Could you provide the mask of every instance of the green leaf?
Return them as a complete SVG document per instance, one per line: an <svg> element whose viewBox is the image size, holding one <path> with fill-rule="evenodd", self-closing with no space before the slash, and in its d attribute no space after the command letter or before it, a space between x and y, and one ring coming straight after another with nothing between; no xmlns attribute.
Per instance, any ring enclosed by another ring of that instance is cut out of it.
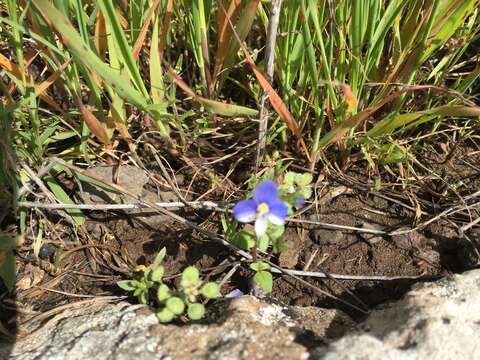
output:
<svg viewBox="0 0 480 360"><path fill-rule="evenodd" d="M189 266L184 271L183 270L181 283L182 287L188 287L195 286L199 284L199 272L197 268L193 266Z"/></svg>
<svg viewBox="0 0 480 360"><path fill-rule="evenodd" d="M166 249L164 246L159 252L156 257L152 265L154 268L159 266L162 262L166 254Z"/></svg>
<svg viewBox="0 0 480 360"><path fill-rule="evenodd" d="M15 287L16 271L15 257L13 251L0 251L0 277L9 291L13 291L14 287Z"/></svg>
<svg viewBox="0 0 480 360"><path fill-rule="evenodd" d="M138 298L140 303L144 304L148 304L148 291L145 290L141 290L143 291L139 294Z"/></svg>
<svg viewBox="0 0 480 360"><path fill-rule="evenodd" d="M206 298L209 299L213 299L218 297L220 293L220 289L219 285L213 282L208 282L203 286L201 290L201 294Z"/></svg>
<svg viewBox="0 0 480 360"><path fill-rule="evenodd" d="M137 289L138 281L134 280L121 280L123 281L118 281L117 284L121 289L128 291L133 291Z"/></svg>
<svg viewBox="0 0 480 360"><path fill-rule="evenodd" d="M268 235L264 234L258 238L257 246L259 250L264 251L266 251L269 245L270 241L270 239Z"/></svg>
<svg viewBox="0 0 480 360"><path fill-rule="evenodd" d="M265 270L266 270L270 269L270 265L264 262L257 262L250 264L250 268L255 271L258 272Z"/></svg>
<svg viewBox="0 0 480 360"><path fill-rule="evenodd" d="M150 279L155 282L161 282L164 273L164 269L163 266L158 266L151 271L150 275Z"/></svg>
<svg viewBox="0 0 480 360"><path fill-rule="evenodd" d="M309 199L312 195L312 188L309 186L303 188L298 191L299 196L303 198L304 199Z"/></svg>
<svg viewBox="0 0 480 360"><path fill-rule="evenodd" d="M205 308L202 304L198 304L197 303L193 304L190 304L188 307L188 313L187 311L188 317L192 320L198 320L202 318L204 316L205 312Z"/></svg>
<svg viewBox="0 0 480 360"><path fill-rule="evenodd" d="M40 223L40 225L37 236L35 237L33 245L33 249L34 255L38 257L39 255L40 249L42 245L43 239L43 221L40 220L39 225Z"/></svg>
<svg viewBox="0 0 480 360"><path fill-rule="evenodd" d="M178 315L182 314L185 308L185 305L183 301L178 297L170 297L166 302L166 306L170 311L176 315Z"/></svg>
<svg viewBox="0 0 480 360"><path fill-rule="evenodd" d="M146 99L148 97L148 93L146 89L139 69L132 54L132 50L128 43L113 4L112 0L104 0L98 2L107 24L107 29L111 31L110 36L112 36L115 44L118 49L119 59L127 69L130 75L130 78L136 87Z"/></svg>
<svg viewBox="0 0 480 360"><path fill-rule="evenodd" d="M268 293L272 291L273 281L272 275L270 272L266 271L259 271L254 275L253 279L256 285L257 284L264 291Z"/></svg>
<svg viewBox="0 0 480 360"><path fill-rule="evenodd" d="M5 250L10 250L16 247L17 245L17 243L15 239L14 238L1 233L0 234L0 251Z"/></svg>
<svg viewBox="0 0 480 360"><path fill-rule="evenodd" d="M163 308L162 310L156 312L156 315L159 321L164 323L172 321L175 317L175 314L167 308Z"/></svg>
<svg viewBox="0 0 480 360"><path fill-rule="evenodd" d="M300 186L307 186L311 184L313 180L313 178L312 174L308 173L305 173L298 176L297 177L297 184Z"/></svg>
<svg viewBox="0 0 480 360"><path fill-rule="evenodd" d="M129 84L124 81L122 77L118 76L118 72L107 65L85 44L80 36L66 17L48 0L34 0L33 3L52 24L61 35L68 48L74 57L89 67L90 70L96 72L100 77L117 91L122 96L143 109L147 103L144 95ZM134 69L128 69L135 72L134 77L137 82L139 80L138 75Z"/></svg>
<svg viewBox="0 0 480 360"><path fill-rule="evenodd" d="M288 171L285 175L283 183L286 185L293 185L295 183L296 175L298 175L294 172Z"/></svg>
<svg viewBox="0 0 480 360"><path fill-rule="evenodd" d="M409 159L409 155L406 148L393 142L394 143L387 144L381 147L380 153L385 155L382 159L382 163L387 163L385 164L403 162Z"/></svg>
<svg viewBox="0 0 480 360"><path fill-rule="evenodd" d="M152 99L155 104L161 104L166 107L164 96L164 92L163 71L161 65L161 60L159 56L159 50L158 46L159 42L159 18L158 16L154 24L150 52L150 81L151 87L150 91Z"/></svg>
<svg viewBox="0 0 480 360"><path fill-rule="evenodd" d="M232 239L232 243L241 249L245 250L249 250L256 244L255 235L247 231L243 230L238 232L234 235Z"/></svg>
<svg viewBox="0 0 480 360"><path fill-rule="evenodd" d="M138 297L144 290L144 289L140 287L136 287L134 290L134 291L133 295Z"/></svg>
<svg viewBox="0 0 480 360"><path fill-rule="evenodd" d="M254 117L258 115L258 111L257 110L246 107L233 104L223 103L223 102L207 99L199 96L194 98L203 105L205 109L215 114L231 117L245 116L249 116Z"/></svg>
<svg viewBox="0 0 480 360"><path fill-rule="evenodd" d="M480 107L476 106L454 105L446 105L428 109L426 110L389 116L380 121L362 137L356 141L359 142L365 142L368 138L372 138L389 135L394 131L401 128L407 128L408 125L421 118L424 117L429 121L434 119L438 116L467 117L480 117Z"/></svg>
<svg viewBox="0 0 480 360"><path fill-rule="evenodd" d="M272 238L272 241L278 239L284 235L285 230L285 226L283 225L278 225L276 226L272 226L268 229L268 233L270 237L271 240Z"/></svg>
<svg viewBox="0 0 480 360"><path fill-rule="evenodd" d="M166 300L171 297L171 293L169 288L167 285L163 284L161 284L158 289L157 292L157 297L160 302L164 302Z"/></svg>
<svg viewBox="0 0 480 360"><path fill-rule="evenodd" d="M63 189L56 181L52 176L46 176L45 181L50 189L53 193L58 201L62 203L71 204L75 204ZM64 209L70 215L71 215L75 222L79 225L83 225L85 222L85 217L81 210L77 209Z"/></svg>

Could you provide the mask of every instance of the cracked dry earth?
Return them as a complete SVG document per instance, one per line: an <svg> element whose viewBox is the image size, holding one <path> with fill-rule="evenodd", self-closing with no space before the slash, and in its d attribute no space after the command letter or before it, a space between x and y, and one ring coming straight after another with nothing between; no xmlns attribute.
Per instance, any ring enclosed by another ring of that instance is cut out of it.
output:
<svg viewBox="0 0 480 360"><path fill-rule="evenodd" d="M209 317L201 323L178 325L159 324L154 314L144 306L134 306L124 302L110 305L98 304L57 315L55 321L50 321L37 329L24 329L13 347L6 344L0 347L0 358L22 360L45 359L267 359L473 359L480 358L480 343L478 335L480 328L480 270L473 270L466 273L445 278L436 282L417 284L399 301L384 304L373 310L363 322L357 324L339 310L292 306L283 307L249 296L245 296L229 300L220 300L210 308Z"/></svg>

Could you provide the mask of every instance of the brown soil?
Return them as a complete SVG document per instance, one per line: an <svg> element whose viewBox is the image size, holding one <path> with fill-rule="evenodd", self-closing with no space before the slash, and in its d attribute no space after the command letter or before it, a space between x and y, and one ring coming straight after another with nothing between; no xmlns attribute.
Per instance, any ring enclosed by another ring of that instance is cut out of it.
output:
<svg viewBox="0 0 480 360"><path fill-rule="evenodd" d="M403 194L386 183L385 190L379 193L389 195L394 201L375 195L367 176L358 176L359 167L349 169L349 174L356 176L356 182L348 181L349 177L327 176L317 187L317 199L298 219L307 221L290 223L285 234L289 251L279 258L270 258L282 266L302 270L308 262L308 271L327 272L331 274L396 277L407 276L422 276L425 280L470 268L476 265L472 244L459 236L453 222L442 219L409 234L392 236L379 236L343 229L333 230L310 223L319 222L387 231L416 225L415 212L399 204L414 205L409 199L411 192ZM54 308L75 301L84 296L125 295L116 285L116 281L132 276L137 265L150 263L158 251L165 245L168 255L165 261L167 278L174 282L183 268L195 264L209 280L220 280L239 259L225 247L166 217L152 225L144 214L139 218L131 214L97 211L88 213L89 219L83 230L75 234L68 224L51 218L46 239L40 252L41 260L32 255L32 243L27 243L19 250L17 302L20 323ZM399 297L407 291L412 284L423 279L361 280L330 280L304 277L307 281L328 293L358 306L358 302L346 291L351 291L369 307ZM284 304L309 305L342 308L354 316L360 313L305 286L288 276L275 276L272 298ZM179 214L214 232L221 233L218 216L212 212L187 210ZM221 290L225 294L236 288L248 292L250 272L246 266L239 268L232 278ZM214 200L221 199L249 175L241 172L242 162L235 162L240 167L235 182L224 181L206 198ZM187 189L196 171L191 165L186 167L179 166L177 175L180 189ZM431 214L437 213L431 206L435 201L424 193L423 188L416 191L423 209ZM199 194L205 193L211 186L207 178L200 178L190 192ZM474 177L472 168L467 166L470 171L457 175L469 181L469 186L480 188L478 173ZM57 269L53 264L52 251L63 245L66 250ZM212 171L219 173L232 164L224 163L213 166ZM449 182L454 181L455 175L450 175ZM154 189L153 183L146 186Z"/></svg>

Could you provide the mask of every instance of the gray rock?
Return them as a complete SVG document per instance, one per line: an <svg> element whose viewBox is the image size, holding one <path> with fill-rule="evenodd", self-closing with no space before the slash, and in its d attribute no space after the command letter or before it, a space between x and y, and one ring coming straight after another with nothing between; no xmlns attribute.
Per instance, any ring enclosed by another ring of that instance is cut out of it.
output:
<svg viewBox="0 0 480 360"><path fill-rule="evenodd" d="M0 348L0 357L21 360L46 359L259 359L392 359L480 359L480 343L478 335L480 328L480 270L474 270L467 273L446 278L434 283L417 284L402 300L384 305L373 311L363 323L357 326L345 315L339 311L308 307L284 307L266 303L250 296L244 296L228 301L220 301L210 309L209 316L204 323L186 324L181 326L160 324L153 313L144 306L134 306L124 303L70 310L65 314L58 314L39 329L23 329L25 335L17 340L12 353L8 355L6 348Z"/></svg>
<svg viewBox="0 0 480 360"><path fill-rule="evenodd" d="M142 200L150 203L163 202L178 201L177 195L171 191L162 191L157 194L144 188L149 179L143 170L133 166L125 165L120 168L116 184ZM122 203L122 198L129 202L137 203L138 200L127 195L115 193L91 184L83 183L82 195L85 203L92 204L105 204ZM128 209L123 211L129 214L132 220L138 219L142 224L155 227L171 220L168 216L162 214L155 209L149 208L143 208L139 209ZM112 166L101 166L88 169L86 173L91 175L108 183L115 183L114 178L117 174L115 173L116 168ZM98 232L99 229L90 229L94 232Z"/></svg>
<svg viewBox="0 0 480 360"><path fill-rule="evenodd" d="M401 300L381 307L375 310L361 326L363 330L352 333L332 343L328 346L315 349L311 354L313 359L368 359L372 360L381 359L480 359L480 343L479 339L480 323L480 270L476 270L440 280L436 283L418 284Z"/></svg>
<svg viewBox="0 0 480 360"><path fill-rule="evenodd" d="M110 166L99 166L88 169L85 173L86 175L90 175L107 183L117 184L123 188L136 196L140 196L143 190L143 186L148 182L148 177L142 169L128 165L124 165L119 168L117 173L116 167ZM121 195L111 192L88 183L82 183L83 199L86 203L93 204L114 203L119 202Z"/></svg>
<svg viewBox="0 0 480 360"><path fill-rule="evenodd" d="M308 359L307 349L295 341L296 337L310 335L327 339L344 333L354 323L340 311L315 308L284 308L280 306L268 304L250 296L244 296L228 301L223 301L213 307L213 316L206 320L209 325L195 323L182 326L160 324L153 313L146 306L132 306L126 303L78 310L69 313L55 324L39 330L35 330L34 334L19 339L14 346L11 358L21 360L46 359L50 360L71 359L167 359L258 359L281 358L287 355L289 359ZM0 349L0 358L7 358L7 354Z"/></svg>
<svg viewBox="0 0 480 360"><path fill-rule="evenodd" d="M132 219L136 219L149 226L154 227L158 226L163 224L172 222L172 218L167 215L162 214L157 210L153 208L146 208L142 209L129 210L129 213ZM144 191L141 197L142 200L150 203L165 202L179 201L178 197L174 192L170 191L163 191L158 194L150 191Z"/></svg>

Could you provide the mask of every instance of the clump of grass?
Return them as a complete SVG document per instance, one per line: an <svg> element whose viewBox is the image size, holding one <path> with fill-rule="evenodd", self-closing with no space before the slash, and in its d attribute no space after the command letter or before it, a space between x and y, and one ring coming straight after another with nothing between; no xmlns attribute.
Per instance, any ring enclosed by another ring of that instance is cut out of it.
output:
<svg viewBox="0 0 480 360"><path fill-rule="evenodd" d="M380 125L365 125L372 131L359 133L355 130L369 118L358 114L375 115L380 108L372 112L400 83L402 87L426 82L437 87L447 85L449 70L465 61L462 57L479 34L478 0L459 0L419 2L415 0L386 2L378 0L331 2L316 0L287 0L283 2L276 52L275 92L271 91L242 42L266 28L268 20L268 5L257 0L239 1L184 0L179 2L157 0L150 2L76 1L59 5L46 0L30 1L6 2L7 17L2 19L4 31L11 30L10 42L18 65L4 56L0 63L14 84L28 110L27 126L32 132L36 156L42 158L39 111L51 113L52 123L58 114L80 122L71 129L49 127L48 138L58 132L67 132L69 136L80 136L81 143L78 148L88 162L90 132L104 146L111 146L116 132L134 149L129 127L143 118L130 105L146 113L165 136L173 129L183 132L182 119L178 114L177 103L183 94L211 113L224 116L257 116L257 110L220 101L227 83L258 101L261 95L260 89L267 90L274 109L302 143L307 156L317 154L334 141L342 141L342 148L350 148L361 142L399 135L399 130L427 121L437 121L449 116L476 116L477 111L449 109L450 105L462 104L457 97L437 98L429 88L424 104L416 104L408 93L383 104L391 107L389 114L380 118ZM456 78L450 89L467 94L480 75L478 67ZM28 68L32 62L40 63L51 76L39 83L30 78ZM254 77L236 78L231 69L244 60L250 63ZM61 100L51 96L52 84L61 89ZM439 50L447 53L440 59L433 58ZM189 79L188 83L178 75L185 71ZM443 105L440 112L429 110ZM332 134L339 125L343 131ZM281 141L289 141L286 132ZM409 93L420 91L414 88Z"/></svg>
<svg viewBox="0 0 480 360"><path fill-rule="evenodd" d="M438 98L433 88L412 88L406 93L427 92L427 99L418 105L409 94L403 93L391 98L389 102L383 102L398 89L404 89L410 85L428 82L432 86L445 86L454 58L458 61L479 34L478 1L392 1L386 2L378 0L333 2L308 0L286 0L283 6L277 54L277 73L282 95L296 118L306 119L300 124L308 136L310 148L313 153L320 151L333 142L342 141L344 147L350 148L360 142L372 141L377 142L388 136L399 136L404 129L429 121L446 119L450 116L478 117L478 108L454 96ZM380 116L376 124L366 126L369 132L356 132L356 128L381 109L376 107L382 103L391 107L388 114ZM457 79L450 90L466 92L467 86L479 76L477 69ZM434 68L432 65L432 57L440 50L449 52ZM449 45L456 39L466 39L459 47Z"/></svg>

